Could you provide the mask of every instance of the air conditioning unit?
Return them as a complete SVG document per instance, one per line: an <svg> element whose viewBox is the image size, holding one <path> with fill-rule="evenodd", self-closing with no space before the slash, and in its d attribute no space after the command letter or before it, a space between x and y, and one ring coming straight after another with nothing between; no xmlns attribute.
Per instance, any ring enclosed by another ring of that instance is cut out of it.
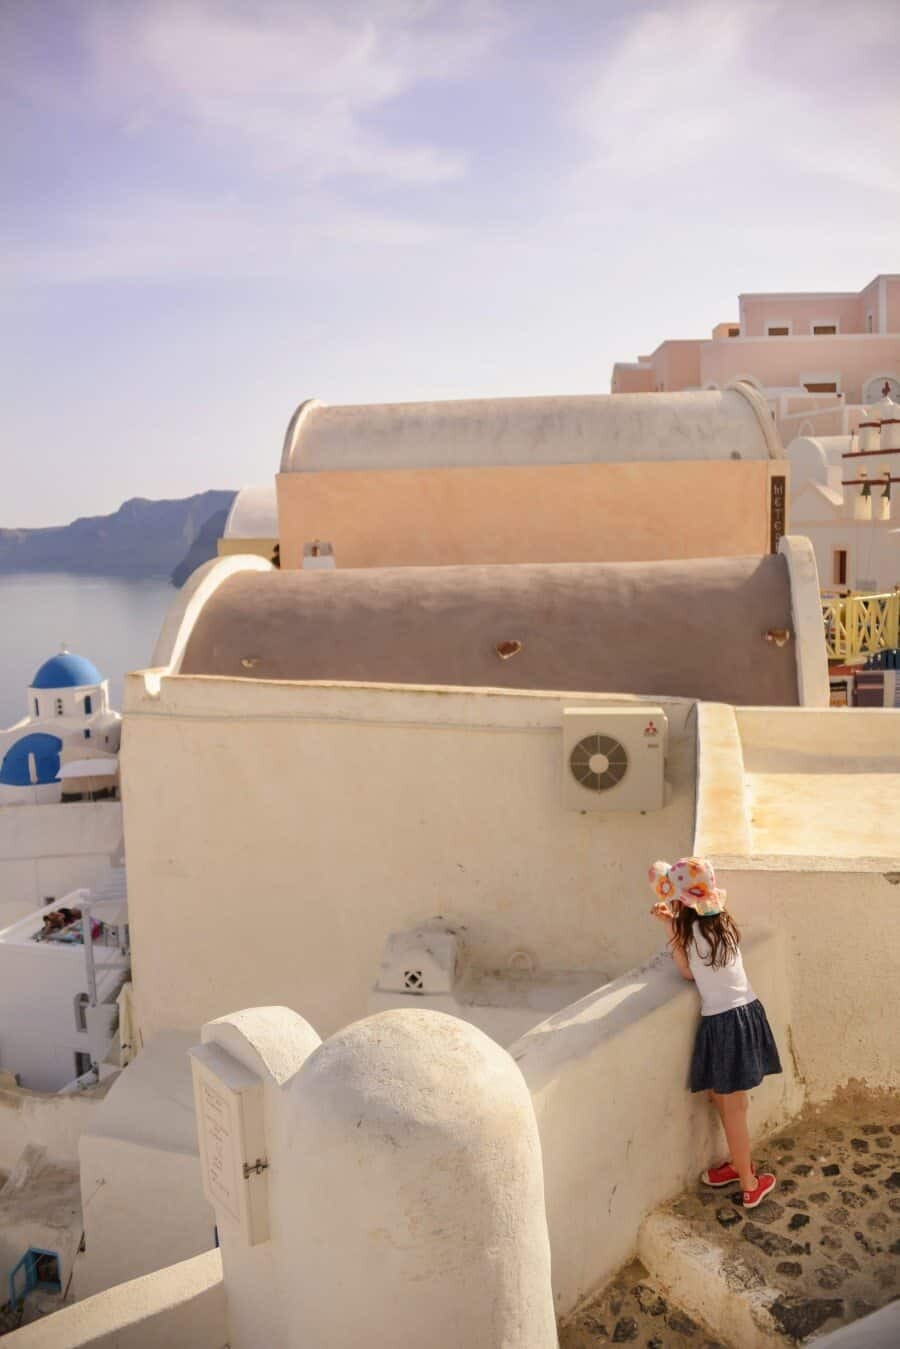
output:
<svg viewBox="0 0 900 1349"><path fill-rule="evenodd" d="M653 811L664 806L664 770L667 740L667 718L661 707L643 705L611 708L566 708L563 713L563 804L566 809L582 812Z"/></svg>

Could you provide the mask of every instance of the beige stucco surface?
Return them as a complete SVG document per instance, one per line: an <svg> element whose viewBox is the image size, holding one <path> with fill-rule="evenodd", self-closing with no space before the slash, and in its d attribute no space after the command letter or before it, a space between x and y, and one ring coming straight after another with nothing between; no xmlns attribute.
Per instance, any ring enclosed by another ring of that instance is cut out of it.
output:
<svg viewBox="0 0 900 1349"><path fill-rule="evenodd" d="M900 718L893 709L803 709L733 708L704 706L699 712L700 740L697 847L701 852L764 860L768 858L797 858L799 867L817 858L816 871L865 865L870 870L880 865L884 871L900 868Z"/></svg>
<svg viewBox="0 0 900 1349"><path fill-rule="evenodd" d="M721 444L725 454L682 460L643 462L637 454L628 462L527 463L385 468L376 460L366 471L324 465L315 472L282 472L277 479L282 567L300 568L304 543L318 538L332 543L338 568L529 562L593 562L760 554L769 550L769 462L758 456L732 461L727 457L734 444L725 437Z"/></svg>
<svg viewBox="0 0 900 1349"><path fill-rule="evenodd" d="M220 1254L214 1250L128 1282L71 1306L21 1329L8 1338L9 1349L180 1349L227 1349L226 1307Z"/></svg>
<svg viewBox="0 0 900 1349"><path fill-rule="evenodd" d="M222 557L240 555L250 555L259 556L270 562L277 542L277 536L258 538L220 538L217 543L217 556Z"/></svg>
<svg viewBox="0 0 900 1349"><path fill-rule="evenodd" d="M287 1301L284 1349L404 1345L425 1339L436 1349L557 1349L540 1145L531 1096L510 1055L480 1031L454 1017L413 1008L383 1012L345 1028L315 1049L286 1087L280 1105L287 1148L279 1154L278 1184L284 1219L273 1235L273 1256L282 1274L279 1291L292 1276L293 1296Z"/></svg>
<svg viewBox="0 0 900 1349"><path fill-rule="evenodd" d="M207 1250L214 1245L214 1214L202 1194L188 1050L195 1039L194 1033L167 1033L148 1040L129 1067L116 1080L80 1137L79 1159L86 1248L76 1263L71 1292L79 1299Z"/></svg>
<svg viewBox="0 0 900 1349"><path fill-rule="evenodd" d="M797 703L797 642L780 648L764 639L768 630L793 628L789 562L782 557L761 556L662 563L398 568L320 573L261 571L237 572L222 582L199 612L178 667L183 674L237 677L249 680L345 680L433 685L582 690L690 697L772 705ZM497 642L520 641L522 649L508 660L498 658ZM826 693L824 644L818 615L816 626ZM812 603L819 604L814 578Z"/></svg>
<svg viewBox="0 0 900 1349"><path fill-rule="evenodd" d="M72 1165L77 1161L79 1137L90 1124L108 1089L108 1082L85 1092L64 1095L24 1090L20 1088L0 1087L0 1171L9 1172L28 1143L44 1148L47 1161Z"/></svg>
<svg viewBox="0 0 900 1349"><path fill-rule="evenodd" d="M900 899L900 817L894 804L900 788L899 724L894 710L793 709L788 717L779 709L703 709L699 717L697 828L693 850L712 857L735 916L782 932L787 942L792 1000L792 1054L809 1099L822 1101L851 1079L873 1088L895 1087L900 1081L900 1027L895 1014L895 990L900 979L900 944L897 912Z"/></svg>
<svg viewBox="0 0 900 1349"><path fill-rule="evenodd" d="M236 493L225 524L221 543L238 544L242 541L277 538L277 506L274 483L271 479L268 483L243 487Z"/></svg>
<svg viewBox="0 0 900 1349"><path fill-rule="evenodd" d="M780 447L767 416L752 390L739 387L722 390L677 392L650 399L628 395L566 395L409 403L330 406L312 398L299 406L286 429L281 466L282 473L327 471L498 466L502 467L672 460L763 459L780 456Z"/></svg>
<svg viewBox="0 0 900 1349"><path fill-rule="evenodd" d="M557 1315L565 1316L633 1255L640 1223L649 1212L690 1184L721 1146L712 1109L704 1097L687 1091L687 1074L699 1008L695 988L680 977L666 951L532 1029L510 1048L532 1092L542 1144ZM780 938L763 924L748 924L745 963L757 993L764 1001L777 1040L784 1046L790 1034L791 1007ZM768 1078L752 1095L752 1126L756 1136L791 1116L803 1097L787 1052L784 1076ZM641 918L658 944L660 931L641 904Z"/></svg>
<svg viewBox="0 0 900 1349"><path fill-rule="evenodd" d="M196 677L162 677L157 696L131 675L126 692L125 807L135 997L144 1038L163 1028L193 1027L237 1007L276 1003L296 1007L324 1035L365 1012L387 933L440 916L461 927L476 969L503 970L524 949L539 970L600 969L615 974L647 955L654 941L642 913L647 859L688 849L694 816L692 704L669 700L671 802L660 813L605 816L565 811L562 802L562 708L611 705L632 699L462 690L299 685Z"/></svg>

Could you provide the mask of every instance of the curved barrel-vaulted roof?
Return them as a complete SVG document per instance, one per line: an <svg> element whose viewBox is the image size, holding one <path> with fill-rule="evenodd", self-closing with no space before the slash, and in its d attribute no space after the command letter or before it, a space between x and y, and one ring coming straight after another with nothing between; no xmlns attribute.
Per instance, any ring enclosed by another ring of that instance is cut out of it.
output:
<svg viewBox="0 0 900 1349"><path fill-rule="evenodd" d="M535 564L315 571L241 571L227 578L212 594L193 623L178 673L276 680L314 680L487 687L680 696L748 705L797 705L798 691L794 643L781 647L765 639L768 630L792 628L791 584L785 557L763 557L644 563ZM496 649L499 643L521 643L521 650L503 660Z"/></svg>
<svg viewBox="0 0 900 1349"><path fill-rule="evenodd" d="M281 463L281 472L309 472L329 470L405 469L677 460L781 458L782 450L765 401L751 386L739 383L724 390L673 393L534 397L332 407L312 399L300 405L287 428Z"/></svg>
<svg viewBox="0 0 900 1349"><path fill-rule="evenodd" d="M44 661L36 673L30 687L41 690L48 690L99 685L103 682L103 677L91 661L76 654L64 651Z"/></svg>
<svg viewBox="0 0 900 1349"><path fill-rule="evenodd" d="M278 537L278 516L275 483L265 485L245 486L237 492L227 518L223 535L224 539L273 539Z"/></svg>

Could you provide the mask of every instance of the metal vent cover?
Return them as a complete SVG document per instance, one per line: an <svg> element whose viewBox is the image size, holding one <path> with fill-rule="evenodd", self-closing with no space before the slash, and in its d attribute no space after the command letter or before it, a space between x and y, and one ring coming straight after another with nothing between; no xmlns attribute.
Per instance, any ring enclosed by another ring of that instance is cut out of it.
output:
<svg viewBox="0 0 900 1349"><path fill-rule="evenodd" d="M580 739L572 749L569 759L570 770L578 783L587 790L602 792L617 786L625 778L629 765L628 753L621 742L605 734L596 733Z"/></svg>

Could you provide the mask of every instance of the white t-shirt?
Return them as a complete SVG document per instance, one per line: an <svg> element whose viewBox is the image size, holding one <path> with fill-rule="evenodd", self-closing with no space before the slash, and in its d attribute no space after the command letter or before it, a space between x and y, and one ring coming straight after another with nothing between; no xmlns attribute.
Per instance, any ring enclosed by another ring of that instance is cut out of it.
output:
<svg viewBox="0 0 900 1349"><path fill-rule="evenodd" d="M740 950L722 966L713 969L707 962L711 946L696 923L693 932L693 940L688 952L688 963L701 997L701 1015L706 1016L715 1015L755 1001L756 996L745 973Z"/></svg>

